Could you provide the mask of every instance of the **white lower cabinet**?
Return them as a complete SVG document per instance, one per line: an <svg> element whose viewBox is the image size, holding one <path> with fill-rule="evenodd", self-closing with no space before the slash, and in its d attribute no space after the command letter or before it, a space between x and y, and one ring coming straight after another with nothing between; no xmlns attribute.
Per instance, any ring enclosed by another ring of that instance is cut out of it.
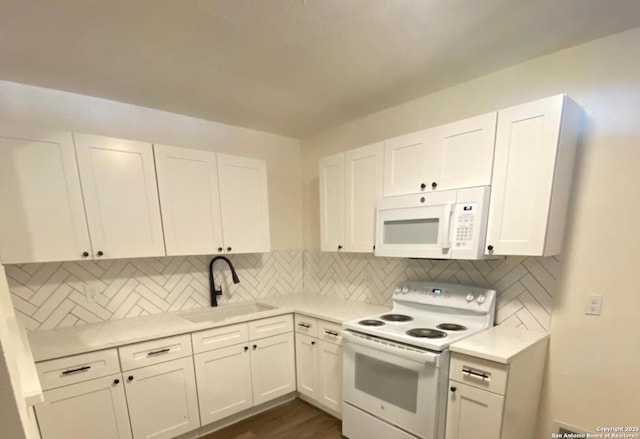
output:
<svg viewBox="0 0 640 439"><path fill-rule="evenodd" d="M294 391L296 386L293 333L288 333L270 337L252 342L251 367L251 374L253 386L253 392L254 406Z"/></svg>
<svg viewBox="0 0 640 439"><path fill-rule="evenodd" d="M129 423L129 419L121 375L119 373L108 376L65 386L50 390L44 392L44 402L36 407L36 413L42 439L132 439Z"/></svg>
<svg viewBox="0 0 640 439"><path fill-rule="evenodd" d="M198 395L202 425L214 422L253 406L253 397L252 384L250 379L251 373L251 360L248 344L240 344L194 355L194 359L197 383L199 391Z"/></svg>
<svg viewBox="0 0 640 439"><path fill-rule="evenodd" d="M480 432L482 438L500 438L502 420L504 397L496 394L454 381L450 381L450 388L447 413L446 439L465 439L477 438Z"/></svg>
<svg viewBox="0 0 640 439"><path fill-rule="evenodd" d="M129 371L124 374L127 400L134 439L167 439L200 427L193 361L192 356L188 357L149 366Z"/></svg>
<svg viewBox="0 0 640 439"><path fill-rule="evenodd" d="M340 332L342 327L335 323L315 319L300 315L296 315L296 360L297 392L313 400L339 414L342 413L342 349ZM307 326L300 326L300 323L316 329L313 333L318 337L307 335Z"/></svg>

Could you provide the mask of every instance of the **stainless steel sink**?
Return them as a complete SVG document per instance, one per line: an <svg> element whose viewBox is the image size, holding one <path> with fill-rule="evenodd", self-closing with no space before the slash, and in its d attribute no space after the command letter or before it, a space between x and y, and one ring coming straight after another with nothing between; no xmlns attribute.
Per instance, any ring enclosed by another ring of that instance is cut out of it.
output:
<svg viewBox="0 0 640 439"><path fill-rule="evenodd" d="M180 313L181 317L194 323L197 323L211 321L211 322L220 321L243 315L272 310L277 307L261 304L253 303L251 304L227 305L223 305L216 308L201 309Z"/></svg>

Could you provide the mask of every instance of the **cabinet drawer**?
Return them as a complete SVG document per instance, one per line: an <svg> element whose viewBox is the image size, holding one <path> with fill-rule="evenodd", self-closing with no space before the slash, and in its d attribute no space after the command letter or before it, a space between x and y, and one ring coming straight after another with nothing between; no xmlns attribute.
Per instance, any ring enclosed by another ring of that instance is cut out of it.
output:
<svg viewBox="0 0 640 439"><path fill-rule="evenodd" d="M494 362L457 353L453 353L451 357L450 370L450 379L478 388L487 390L497 394L504 395L506 389L508 370L508 366Z"/></svg>
<svg viewBox="0 0 640 439"><path fill-rule="evenodd" d="M123 372L129 370L159 363L192 355L191 341L189 334L165 338L124 346L119 348L120 360Z"/></svg>
<svg viewBox="0 0 640 439"><path fill-rule="evenodd" d="M249 333L248 324L241 324L228 326L192 333L193 353L199 353L247 342L249 339Z"/></svg>
<svg viewBox="0 0 640 439"><path fill-rule="evenodd" d="M305 334L313 337L317 337L318 320L314 318L299 314L295 314L294 318L295 322L295 331L299 333Z"/></svg>
<svg viewBox="0 0 640 439"><path fill-rule="evenodd" d="M263 319L249 322L249 336L250 340L254 340L274 335L281 334L293 331L293 319L291 314L287 314L285 315Z"/></svg>
<svg viewBox="0 0 640 439"><path fill-rule="evenodd" d="M318 320L318 339L326 341L332 343L342 345L342 335L341 337L342 325L322 320Z"/></svg>
<svg viewBox="0 0 640 439"><path fill-rule="evenodd" d="M41 385L43 390L46 390L81 382L96 378L105 376L120 372L118 361L118 355L116 349L109 349L95 352L36 363L36 367Z"/></svg>

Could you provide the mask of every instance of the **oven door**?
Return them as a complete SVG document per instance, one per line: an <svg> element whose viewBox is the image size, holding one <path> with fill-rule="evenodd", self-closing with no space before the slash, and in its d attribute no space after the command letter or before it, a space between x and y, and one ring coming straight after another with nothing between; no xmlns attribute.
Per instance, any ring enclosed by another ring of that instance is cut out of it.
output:
<svg viewBox="0 0 640 439"><path fill-rule="evenodd" d="M353 406L421 438L436 439L443 437L444 423L444 407L446 403L446 385L448 377L448 351L437 353L409 348L383 340L343 330L344 350L343 377L343 394L345 403ZM375 434L367 439L375 439Z"/></svg>
<svg viewBox="0 0 640 439"><path fill-rule="evenodd" d="M451 243L451 233L450 226L454 203L422 205L415 205L415 196L411 196L409 200L401 200L409 197L399 197L395 200L385 199L380 201L377 209L376 230L376 241L375 256L435 258L449 258Z"/></svg>

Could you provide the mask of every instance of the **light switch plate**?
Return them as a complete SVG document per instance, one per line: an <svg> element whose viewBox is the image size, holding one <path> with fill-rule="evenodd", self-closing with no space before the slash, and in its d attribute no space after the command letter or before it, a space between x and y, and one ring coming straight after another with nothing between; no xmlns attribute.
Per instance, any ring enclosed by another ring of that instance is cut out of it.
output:
<svg viewBox="0 0 640 439"><path fill-rule="evenodd" d="M88 281L85 285L85 294L87 302L88 303L92 303L96 301L96 296L97 298L98 292L97 286L94 281L93 283L92 281Z"/></svg>
<svg viewBox="0 0 640 439"><path fill-rule="evenodd" d="M597 316L601 315L602 305L602 296L597 294L592 294L587 297L587 301L585 311L585 315L597 315Z"/></svg>

